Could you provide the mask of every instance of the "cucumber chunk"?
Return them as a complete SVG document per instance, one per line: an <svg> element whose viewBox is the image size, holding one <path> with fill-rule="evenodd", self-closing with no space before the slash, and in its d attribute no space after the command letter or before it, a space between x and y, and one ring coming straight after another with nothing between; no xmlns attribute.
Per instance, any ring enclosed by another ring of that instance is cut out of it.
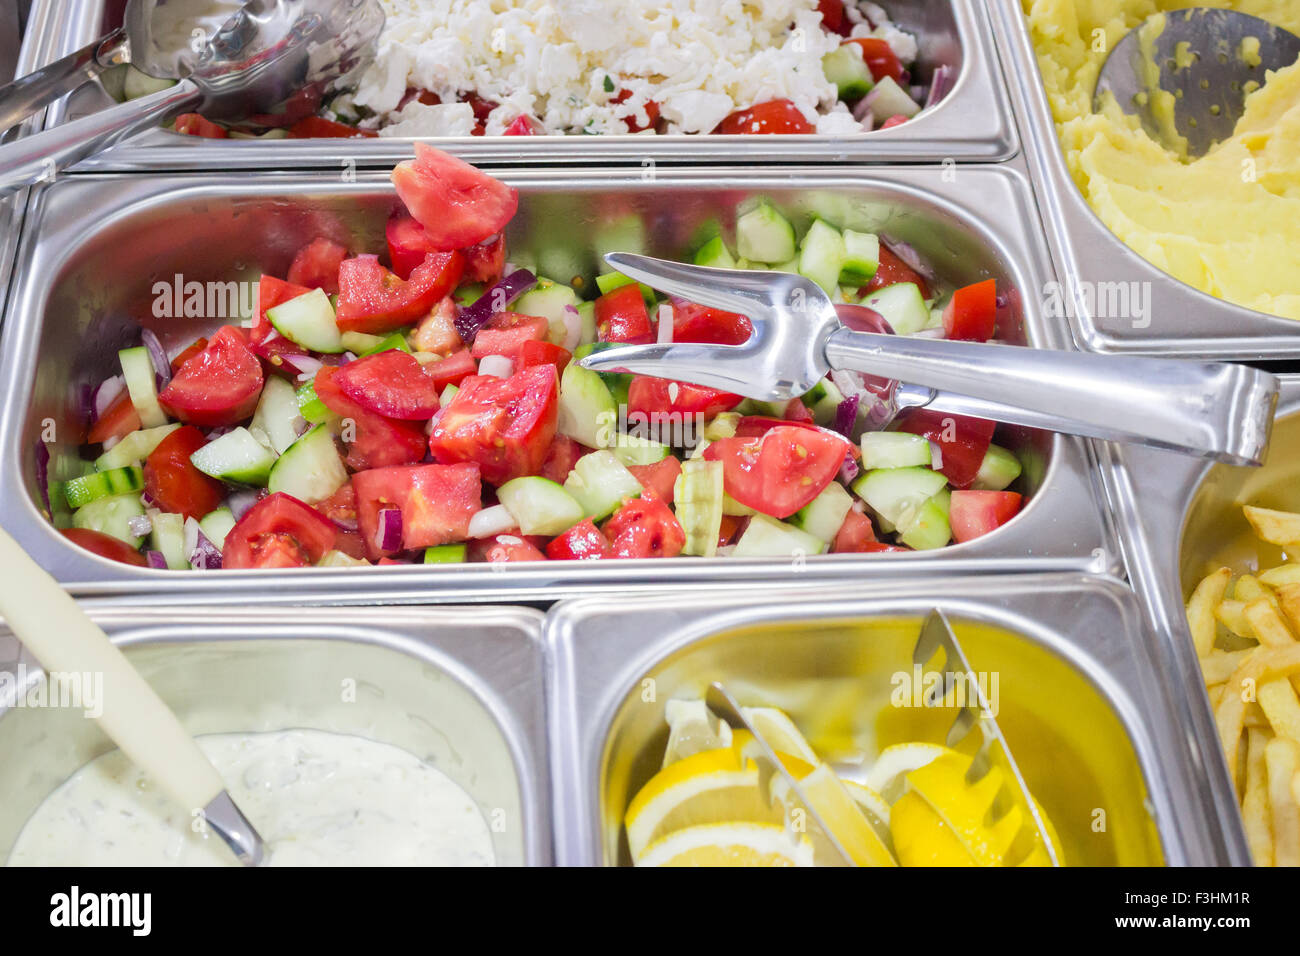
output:
<svg viewBox="0 0 1300 956"><path fill-rule="evenodd" d="M799 258L798 273L817 283L830 296L834 296L838 288L839 278L846 254L843 238L837 229L819 219L813 222L803 241Z"/></svg>
<svg viewBox="0 0 1300 956"><path fill-rule="evenodd" d="M179 81L169 78L157 78L131 65L126 65L122 91L124 99L129 100L140 98L174 86Z"/></svg>
<svg viewBox="0 0 1300 956"><path fill-rule="evenodd" d="M370 566L369 562L363 559L353 557L339 550L330 550L317 562L316 567L345 567Z"/></svg>
<svg viewBox="0 0 1300 956"><path fill-rule="evenodd" d="M842 525L853 503L853 497L845 488L836 481L832 481L815 499L788 519L790 524L810 534L829 545Z"/></svg>
<svg viewBox="0 0 1300 956"><path fill-rule="evenodd" d="M338 353L345 350L335 316L335 311L326 293L318 288L267 310L267 318L280 334L311 351L323 353Z"/></svg>
<svg viewBox="0 0 1300 956"><path fill-rule="evenodd" d="M141 428L129 433L110 449L98 457L94 464L97 471L105 471L143 462L156 448L166 436L180 427L177 422L153 428Z"/></svg>
<svg viewBox="0 0 1300 956"><path fill-rule="evenodd" d="M319 424L329 421L332 416L331 412L318 397L314 388L314 379L301 385L296 392L296 399L299 413L308 423Z"/></svg>
<svg viewBox="0 0 1300 956"><path fill-rule="evenodd" d="M297 424L301 416L296 391L285 379L272 375L267 376L259 402L249 428L252 433L277 453L282 454L298 440Z"/></svg>
<svg viewBox="0 0 1300 956"><path fill-rule="evenodd" d="M627 404L628 392L633 376L627 373L595 372L608 389L614 401L615 406ZM580 345L574 352L574 360L570 366L591 354L608 349L621 347L619 343L593 342Z"/></svg>
<svg viewBox="0 0 1300 956"><path fill-rule="evenodd" d="M794 258L796 250L794 227L769 201L762 200L753 208L739 216L736 226L737 250L741 258L769 264L782 263Z"/></svg>
<svg viewBox="0 0 1300 956"><path fill-rule="evenodd" d="M657 300L657 295L653 289L621 273L615 272L607 272L596 276L596 284L600 294L603 295L627 285L637 284L647 305L653 305Z"/></svg>
<svg viewBox="0 0 1300 956"><path fill-rule="evenodd" d="M946 477L923 466L870 470L853 484L853 491L860 497L891 526L906 529L924 504L946 486Z"/></svg>
<svg viewBox="0 0 1300 956"><path fill-rule="evenodd" d="M425 552L423 563L428 564L453 563L464 563L467 559L467 545L463 543L428 547Z"/></svg>
<svg viewBox="0 0 1300 956"><path fill-rule="evenodd" d="M849 101L856 100L866 95L875 86L872 75L859 45L845 43L822 57L822 65L827 81L836 85L839 99Z"/></svg>
<svg viewBox="0 0 1300 956"><path fill-rule="evenodd" d="M71 479L64 484L63 492L68 505L73 508L78 508L98 499L110 496L140 491L144 485L143 475L140 467L135 465L126 466Z"/></svg>
<svg viewBox="0 0 1300 956"><path fill-rule="evenodd" d="M598 450L582 457L575 464L563 487L582 506L585 516L597 521L607 517L620 507L625 499L641 497L642 486L633 474L609 450Z"/></svg>
<svg viewBox="0 0 1300 956"><path fill-rule="evenodd" d="M892 77L886 76L877 83L874 90L875 96L871 105L871 113L876 124L880 124L894 116L901 115L910 119L921 111L921 107Z"/></svg>
<svg viewBox="0 0 1300 956"><path fill-rule="evenodd" d="M873 309L889 322L895 333L901 335L910 335L922 330L930 320L930 312L916 283L897 283L869 293L860 303Z"/></svg>
<svg viewBox="0 0 1300 956"><path fill-rule="evenodd" d="M822 390L822 396L816 400L811 409L815 423L823 427L831 427L837 418L840 404L845 400L838 387L828 379L820 383Z"/></svg>
<svg viewBox="0 0 1300 956"><path fill-rule="evenodd" d="M721 235L714 237L704 244L696 253L694 257L694 263L701 266L732 269L736 268L736 262Z"/></svg>
<svg viewBox="0 0 1300 956"><path fill-rule="evenodd" d="M199 520L199 525L205 537L220 550L223 550L226 538L237 522L232 511L227 506L221 506Z"/></svg>
<svg viewBox="0 0 1300 956"><path fill-rule="evenodd" d="M129 525L130 519L145 515L138 491L97 499L79 508L72 516L73 527L98 531L110 535L138 548L143 538L132 533Z"/></svg>
<svg viewBox="0 0 1300 956"><path fill-rule="evenodd" d="M949 516L950 497L945 489L923 503L906 524L900 526L899 542L916 550L931 550L941 548L947 545L951 539Z"/></svg>
<svg viewBox="0 0 1300 956"><path fill-rule="evenodd" d="M994 445L990 445L973 482L972 489L980 490L1002 491L1011 485L1022 473L1022 463L1007 449Z"/></svg>
<svg viewBox="0 0 1300 956"><path fill-rule="evenodd" d="M822 553L826 548L826 542L807 532L766 515L755 514L733 550L733 557L780 557L791 558Z"/></svg>
<svg viewBox="0 0 1300 956"><path fill-rule="evenodd" d="M864 285L874 277L879 267L880 245L878 236L868 233L861 233L846 229L843 233L845 255L839 279L841 283L855 288Z"/></svg>
<svg viewBox="0 0 1300 956"><path fill-rule="evenodd" d="M611 448L616 458L626 466L641 466L654 464L667 458L671 452L667 445L635 435L618 432L615 436L616 442Z"/></svg>
<svg viewBox="0 0 1300 956"><path fill-rule="evenodd" d="M682 554L711 557L717 552L723 513L724 484L722 462L693 459L683 463L682 473L675 482L673 504L677 518L685 533L686 539Z"/></svg>
<svg viewBox="0 0 1300 956"><path fill-rule="evenodd" d="M184 518L181 514L154 511L150 514L152 526L150 537L150 548L162 554L168 569L175 570L189 570L190 566L185 550Z"/></svg>
<svg viewBox="0 0 1300 956"><path fill-rule="evenodd" d="M706 424L702 437L708 441L716 441L735 436L742 416L734 412L724 412L719 414Z"/></svg>
<svg viewBox="0 0 1300 956"><path fill-rule="evenodd" d="M563 342L566 330L565 321L565 307L578 308L582 301L572 287L540 277L537 285L517 299L513 305L513 311L523 314L542 317L548 320L549 328L548 338L557 344Z"/></svg>
<svg viewBox="0 0 1300 956"><path fill-rule="evenodd" d="M932 450L930 442L922 436L903 432L869 432L863 434L861 441L862 453L862 466L864 470L891 469L919 466L928 467L932 461Z"/></svg>
<svg viewBox="0 0 1300 956"><path fill-rule="evenodd" d="M197 450L191 457L191 463L202 472L218 479L232 483L258 487L265 486L277 457L274 451L262 443L246 428L238 427Z"/></svg>
<svg viewBox="0 0 1300 956"><path fill-rule="evenodd" d="M573 361L566 366L561 376L557 425L558 433L593 448L601 448L613 442L616 430L617 408L613 397L599 373L583 368Z"/></svg>
<svg viewBox="0 0 1300 956"><path fill-rule="evenodd" d="M747 517L759 514L756 510L740 503L724 492L723 503L723 511L724 515L736 517Z"/></svg>
<svg viewBox="0 0 1300 956"><path fill-rule="evenodd" d="M156 383L156 373L148 351L143 345L119 351L119 359L130 398L139 416L143 427L154 428L168 424L168 418L159 404Z"/></svg>
<svg viewBox="0 0 1300 956"><path fill-rule="evenodd" d="M291 445L274 463L269 472L267 488L271 493L284 492L308 504L312 504L330 497L347 481L348 477L329 428L324 425L317 425Z"/></svg>
<svg viewBox="0 0 1300 956"><path fill-rule="evenodd" d="M558 535L582 520L585 515L583 507L572 495L556 482L536 475L510 480L498 488L498 499L517 520L520 531L526 535Z"/></svg>

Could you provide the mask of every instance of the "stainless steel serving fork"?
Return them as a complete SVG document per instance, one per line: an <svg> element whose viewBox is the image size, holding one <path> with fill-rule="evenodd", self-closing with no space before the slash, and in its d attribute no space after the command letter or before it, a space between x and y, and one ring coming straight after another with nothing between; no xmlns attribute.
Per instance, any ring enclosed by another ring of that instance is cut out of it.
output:
<svg viewBox="0 0 1300 956"><path fill-rule="evenodd" d="M1103 355L864 332L850 327L817 283L795 274L710 268L677 263L626 253L609 253L604 258L617 271L657 289L707 306L747 315L754 334L741 346L675 343L610 348L585 357L580 364L596 371L623 371L685 381L726 390L758 400L779 401L803 396L832 370L852 370L892 381L882 403L867 420L867 428L883 429L902 408L919 407L1113 441L1143 444L1239 465L1260 465L1267 447L1280 383L1273 375L1242 365L1171 359Z"/></svg>

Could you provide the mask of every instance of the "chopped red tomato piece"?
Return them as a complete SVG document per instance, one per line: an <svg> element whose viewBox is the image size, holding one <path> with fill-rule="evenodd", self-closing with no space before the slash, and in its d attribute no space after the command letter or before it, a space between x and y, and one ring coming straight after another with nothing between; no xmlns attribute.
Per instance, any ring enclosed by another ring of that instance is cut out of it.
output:
<svg viewBox="0 0 1300 956"><path fill-rule="evenodd" d="M288 138L372 138L378 136L378 131L363 129L317 116L307 116L288 128Z"/></svg>
<svg viewBox="0 0 1300 956"><path fill-rule="evenodd" d="M334 378L335 384L358 405L387 418L411 421L427 421L439 408L439 388L418 361L410 354L399 349L390 350L359 358L339 368Z"/></svg>
<svg viewBox="0 0 1300 956"><path fill-rule="evenodd" d="M462 381L471 376L477 375L477 365L469 349L462 349L435 363L425 366L425 371L434 382L440 393L448 385L460 385Z"/></svg>
<svg viewBox="0 0 1300 956"><path fill-rule="evenodd" d="M270 495L257 503L237 522L227 536L222 551L222 564L225 569L274 568L301 567L316 563L333 547L336 539L336 526L314 509L296 498L282 492Z"/></svg>
<svg viewBox="0 0 1300 956"><path fill-rule="evenodd" d="M434 247L423 227L419 222L403 210L396 210L390 217L386 225L385 234L391 269L399 278L408 279L414 269L422 263L429 254L440 251Z"/></svg>
<svg viewBox="0 0 1300 956"><path fill-rule="evenodd" d="M541 123L532 117L521 114L503 130L502 135L507 136L523 136L542 135L545 131Z"/></svg>
<svg viewBox="0 0 1300 956"><path fill-rule="evenodd" d="M554 560L581 560L604 559L613 556L607 539L589 518L584 520L550 541L546 550L547 558Z"/></svg>
<svg viewBox="0 0 1300 956"><path fill-rule="evenodd" d="M633 415L643 416L652 423L658 415L660 420L669 415L699 415L706 419L736 407L742 400L741 396L719 390L684 382L678 382L646 376L635 376L630 383L627 400L629 421Z"/></svg>
<svg viewBox="0 0 1300 956"><path fill-rule="evenodd" d="M778 518L787 517L811 502L835 477L851 448L847 441L829 432L789 425L783 425L771 429L759 438L732 438L719 440L707 446L703 454L705 459L722 461L724 471L724 485L728 493L740 503Z"/></svg>
<svg viewBox="0 0 1300 956"><path fill-rule="evenodd" d="M554 437L558 413L558 382L554 369L548 365L522 369L507 379L479 375L464 379L458 392L436 419L428 444L436 460L443 463L476 462L481 466L484 479L495 486L515 478L536 474L545 460Z"/></svg>
<svg viewBox="0 0 1300 956"><path fill-rule="evenodd" d="M539 472L540 476L562 484L567 479L578 459L592 450L570 438L558 434L554 439Z"/></svg>
<svg viewBox="0 0 1300 956"><path fill-rule="evenodd" d="M625 558L676 557L685 545L685 532L671 509L650 492L640 498L629 500L606 522L603 531L609 541L612 557Z"/></svg>
<svg viewBox="0 0 1300 956"><path fill-rule="evenodd" d="M873 37L845 39L845 44L853 44L859 47L875 82L878 82L887 76L899 83L904 82L905 71L902 63L884 38Z"/></svg>
<svg viewBox="0 0 1300 956"><path fill-rule="evenodd" d="M640 466L629 466L629 470L642 486L659 499L669 503L673 502L675 484L682 471L681 461L673 455L669 455L660 461L653 464Z"/></svg>
<svg viewBox="0 0 1300 956"><path fill-rule="evenodd" d="M493 284L503 277L506 254L506 247L504 235L500 235L490 241L467 247L462 250L466 260L462 282Z"/></svg>
<svg viewBox="0 0 1300 956"><path fill-rule="evenodd" d="M547 341L526 341L519 350L518 365L525 368L541 365L553 365L556 369L560 374L572 359L572 353L563 347Z"/></svg>
<svg viewBox="0 0 1300 956"><path fill-rule="evenodd" d="M416 463L426 456L424 427L415 423L390 419L360 406L345 394L334 379L340 370L326 365L318 371L313 382L317 396L328 409L341 417L340 436L347 447L346 463L355 470Z"/></svg>
<svg viewBox="0 0 1300 956"><path fill-rule="evenodd" d="M188 424L173 431L167 435L147 458L143 468L145 493L153 499L161 510L199 519L216 509L225 497L225 488L221 482L198 470L191 462L191 455L208 443L200 429Z"/></svg>
<svg viewBox="0 0 1300 956"><path fill-rule="evenodd" d="M646 305L638 286L634 283L622 286L597 298L594 304L595 316L599 339L605 342L615 342L631 344L649 344L655 340L655 331L650 319Z"/></svg>
<svg viewBox="0 0 1300 956"><path fill-rule="evenodd" d="M724 514L721 521L719 534L718 547L724 547L733 544L737 541L747 526L748 518Z"/></svg>
<svg viewBox="0 0 1300 956"><path fill-rule="evenodd" d="M821 15L822 26L829 31L835 33L839 32L845 20L845 13L843 0L818 0L818 10Z"/></svg>
<svg viewBox="0 0 1300 956"><path fill-rule="evenodd" d="M127 389L123 388L119 395L113 400L90 428L87 438L88 444L98 444L114 439L119 439L143 426L140 417L131 400Z"/></svg>
<svg viewBox="0 0 1300 956"><path fill-rule="evenodd" d="M868 550L865 546L877 544L871 520L863 513L850 509L832 541L830 549L832 553L858 553Z"/></svg>
<svg viewBox="0 0 1300 956"><path fill-rule="evenodd" d="M258 353L268 357L279 352L301 352L302 348L278 336L267 315L268 311L276 306L310 292L309 288L284 281L273 276L263 274L258 281L258 311L250 332L251 347ZM273 341L281 341L285 343L285 348L275 348L263 351L263 347Z"/></svg>
<svg viewBox="0 0 1300 956"><path fill-rule="evenodd" d="M393 170L392 179L399 196L413 216L424 226L429 239L441 250L461 249L481 242L503 231L519 207L517 191L464 162L416 140L415 159L401 163Z"/></svg>
<svg viewBox="0 0 1300 956"><path fill-rule="evenodd" d="M338 277L339 268L346 256L346 249L343 245L319 236L298 252L288 270L287 283L308 289L319 288L331 295L339 291Z"/></svg>
<svg viewBox="0 0 1300 956"><path fill-rule="evenodd" d="M434 464L378 468L359 472L352 479L356 494L359 528L368 553L373 560L403 551L462 541L468 537L470 519L481 509L481 481L478 465L468 463L452 465ZM386 508L398 508L402 515L400 547L384 548L380 536L382 532L380 514Z"/></svg>
<svg viewBox="0 0 1300 956"><path fill-rule="evenodd" d="M471 542L468 551L469 561L493 563L547 560L547 556L530 540L515 535L503 534L492 538Z"/></svg>
<svg viewBox="0 0 1300 956"><path fill-rule="evenodd" d="M891 129L905 124L911 120L908 116L901 114L897 114L888 118L881 124L880 129Z"/></svg>
<svg viewBox="0 0 1300 956"><path fill-rule="evenodd" d="M673 304L673 341L682 342L739 345L747 341L752 334L752 325L747 316L703 306L677 299Z"/></svg>
<svg viewBox="0 0 1300 956"><path fill-rule="evenodd" d="M912 409L900 415L894 426L899 430L921 435L939 446L941 461L940 470L955 488L966 488L973 482L991 442L997 424L988 420L921 409Z"/></svg>
<svg viewBox="0 0 1300 956"><path fill-rule="evenodd" d="M945 337L949 339L985 342L992 338L996 332L997 310L996 282L993 278L960 288L953 295L943 314Z"/></svg>
<svg viewBox="0 0 1300 956"><path fill-rule="evenodd" d="M243 333L233 326L224 326L213 335L206 348L187 362L158 396L159 403L170 416L188 424L210 427L235 424L251 416L256 407L263 385L262 367L256 356L249 349Z"/></svg>
<svg viewBox="0 0 1300 956"><path fill-rule="evenodd" d="M1020 494L1012 492L976 490L956 490L952 494L950 519L954 538L959 543L990 533L1009 521L1019 513L1023 500Z"/></svg>
<svg viewBox="0 0 1300 956"><path fill-rule="evenodd" d="M493 316L488 325L479 330L474 339L471 355L478 360L490 355L502 355L510 359L518 368L521 364L521 353L525 343L539 343L546 339L550 323L545 318L510 312L500 312Z"/></svg>
<svg viewBox="0 0 1300 956"><path fill-rule="evenodd" d="M138 566L147 566L147 561L138 549L132 548L128 543L105 533L89 529L68 528L61 530L62 535L77 545L98 555L121 563Z"/></svg>
<svg viewBox="0 0 1300 956"><path fill-rule="evenodd" d="M460 281L465 259L460 252L432 253L410 273L410 279L404 280L378 263L378 257L371 255L344 260L339 269L339 299L336 318L340 330L382 334L413 324L424 318L440 300L449 294Z"/></svg>
<svg viewBox="0 0 1300 956"><path fill-rule="evenodd" d="M804 422L761 416L744 416L739 420L734 437L743 438L752 438L762 436L772 429L782 426L809 428L813 430L821 430L818 426Z"/></svg>
<svg viewBox="0 0 1300 956"><path fill-rule="evenodd" d="M171 370L173 374L179 371L182 366L191 358L200 353L206 348L208 341L205 337L201 337L175 356L171 361Z"/></svg>
<svg viewBox="0 0 1300 956"><path fill-rule="evenodd" d="M925 277L909 266L882 242L879 249L879 265L876 273L868 284L859 290L860 296L894 284L911 282L918 285L923 298L930 298L930 289Z"/></svg>
<svg viewBox="0 0 1300 956"><path fill-rule="evenodd" d="M713 132L717 134L811 134L816 128L789 99L776 99L734 112L724 119Z"/></svg>
<svg viewBox="0 0 1300 956"><path fill-rule="evenodd" d="M660 106L656 101L647 100L644 106L644 111L646 115L646 123L641 123L639 119L639 113L624 117L623 121L629 132L636 133L655 128L660 118L661 112ZM612 104L624 103L632 94L632 90L624 89L611 99Z"/></svg>
<svg viewBox="0 0 1300 956"><path fill-rule="evenodd" d="M455 324L457 308L453 299L449 296L441 300L419 324L410 336L410 341L413 347L420 351L441 355L448 355L463 348L463 343Z"/></svg>
<svg viewBox="0 0 1300 956"><path fill-rule="evenodd" d="M228 138L228 132L225 127L208 120L196 113L186 113L177 117L174 126L177 133L207 138Z"/></svg>
<svg viewBox="0 0 1300 956"><path fill-rule="evenodd" d="M786 408L784 419L789 422L797 424L815 424L815 420L813 414L803 402L798 400L794 400L789 402Z"/></svg>

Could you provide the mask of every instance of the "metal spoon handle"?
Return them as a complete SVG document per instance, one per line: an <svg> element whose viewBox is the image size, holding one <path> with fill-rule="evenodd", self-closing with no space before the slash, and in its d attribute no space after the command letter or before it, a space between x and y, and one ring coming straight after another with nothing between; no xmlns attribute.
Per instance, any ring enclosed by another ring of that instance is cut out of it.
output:
<svg viewBox="0 0 1300 956"><path fill-rule="evenodd" d="M831 367L856 370L977 399L983 415L1007 422L1114 441L1151 445L1235 464L1260 464L1268 442L1279 385L1275 376L1241 365L1028 349L1021 347L862 333L840 328L828 340L824 351Z"/></svg>
<svg viewBox="0 0 1300 956"><path fill-rule="evenodd" d="M101 74L106 70L125 61L129 48L125 32L120 28L70 54L10 83L0 89L0 131L7 129Z"/></svg>
<svg viewBox="0 0 1300 956"><path fill-rule="evenodd" d="M157 124L163 120L197 106L203 98L198 86L189 80L183 80L174 86L0 147L0 197L39 180L52 178L55 173Z"/></svg>

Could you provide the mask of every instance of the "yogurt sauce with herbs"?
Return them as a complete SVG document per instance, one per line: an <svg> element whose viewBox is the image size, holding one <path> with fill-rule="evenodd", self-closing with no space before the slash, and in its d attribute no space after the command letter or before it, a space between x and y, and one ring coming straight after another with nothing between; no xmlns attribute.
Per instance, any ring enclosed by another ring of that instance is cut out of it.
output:
<svg viewBox="0 0 1300 956"><path fill-rule="evenodd" d="M493 865L494 851L486 819L469 795L444 774L401 748L355 736L311 730L203 735L195 740L226 782L228 791L266 842L267 866L312 866ZM177 806L119 751L108 752L80 769L38 807L16 840L7 865L80 866L238 866L218 835L195 833L189 810Z"/></svg>

